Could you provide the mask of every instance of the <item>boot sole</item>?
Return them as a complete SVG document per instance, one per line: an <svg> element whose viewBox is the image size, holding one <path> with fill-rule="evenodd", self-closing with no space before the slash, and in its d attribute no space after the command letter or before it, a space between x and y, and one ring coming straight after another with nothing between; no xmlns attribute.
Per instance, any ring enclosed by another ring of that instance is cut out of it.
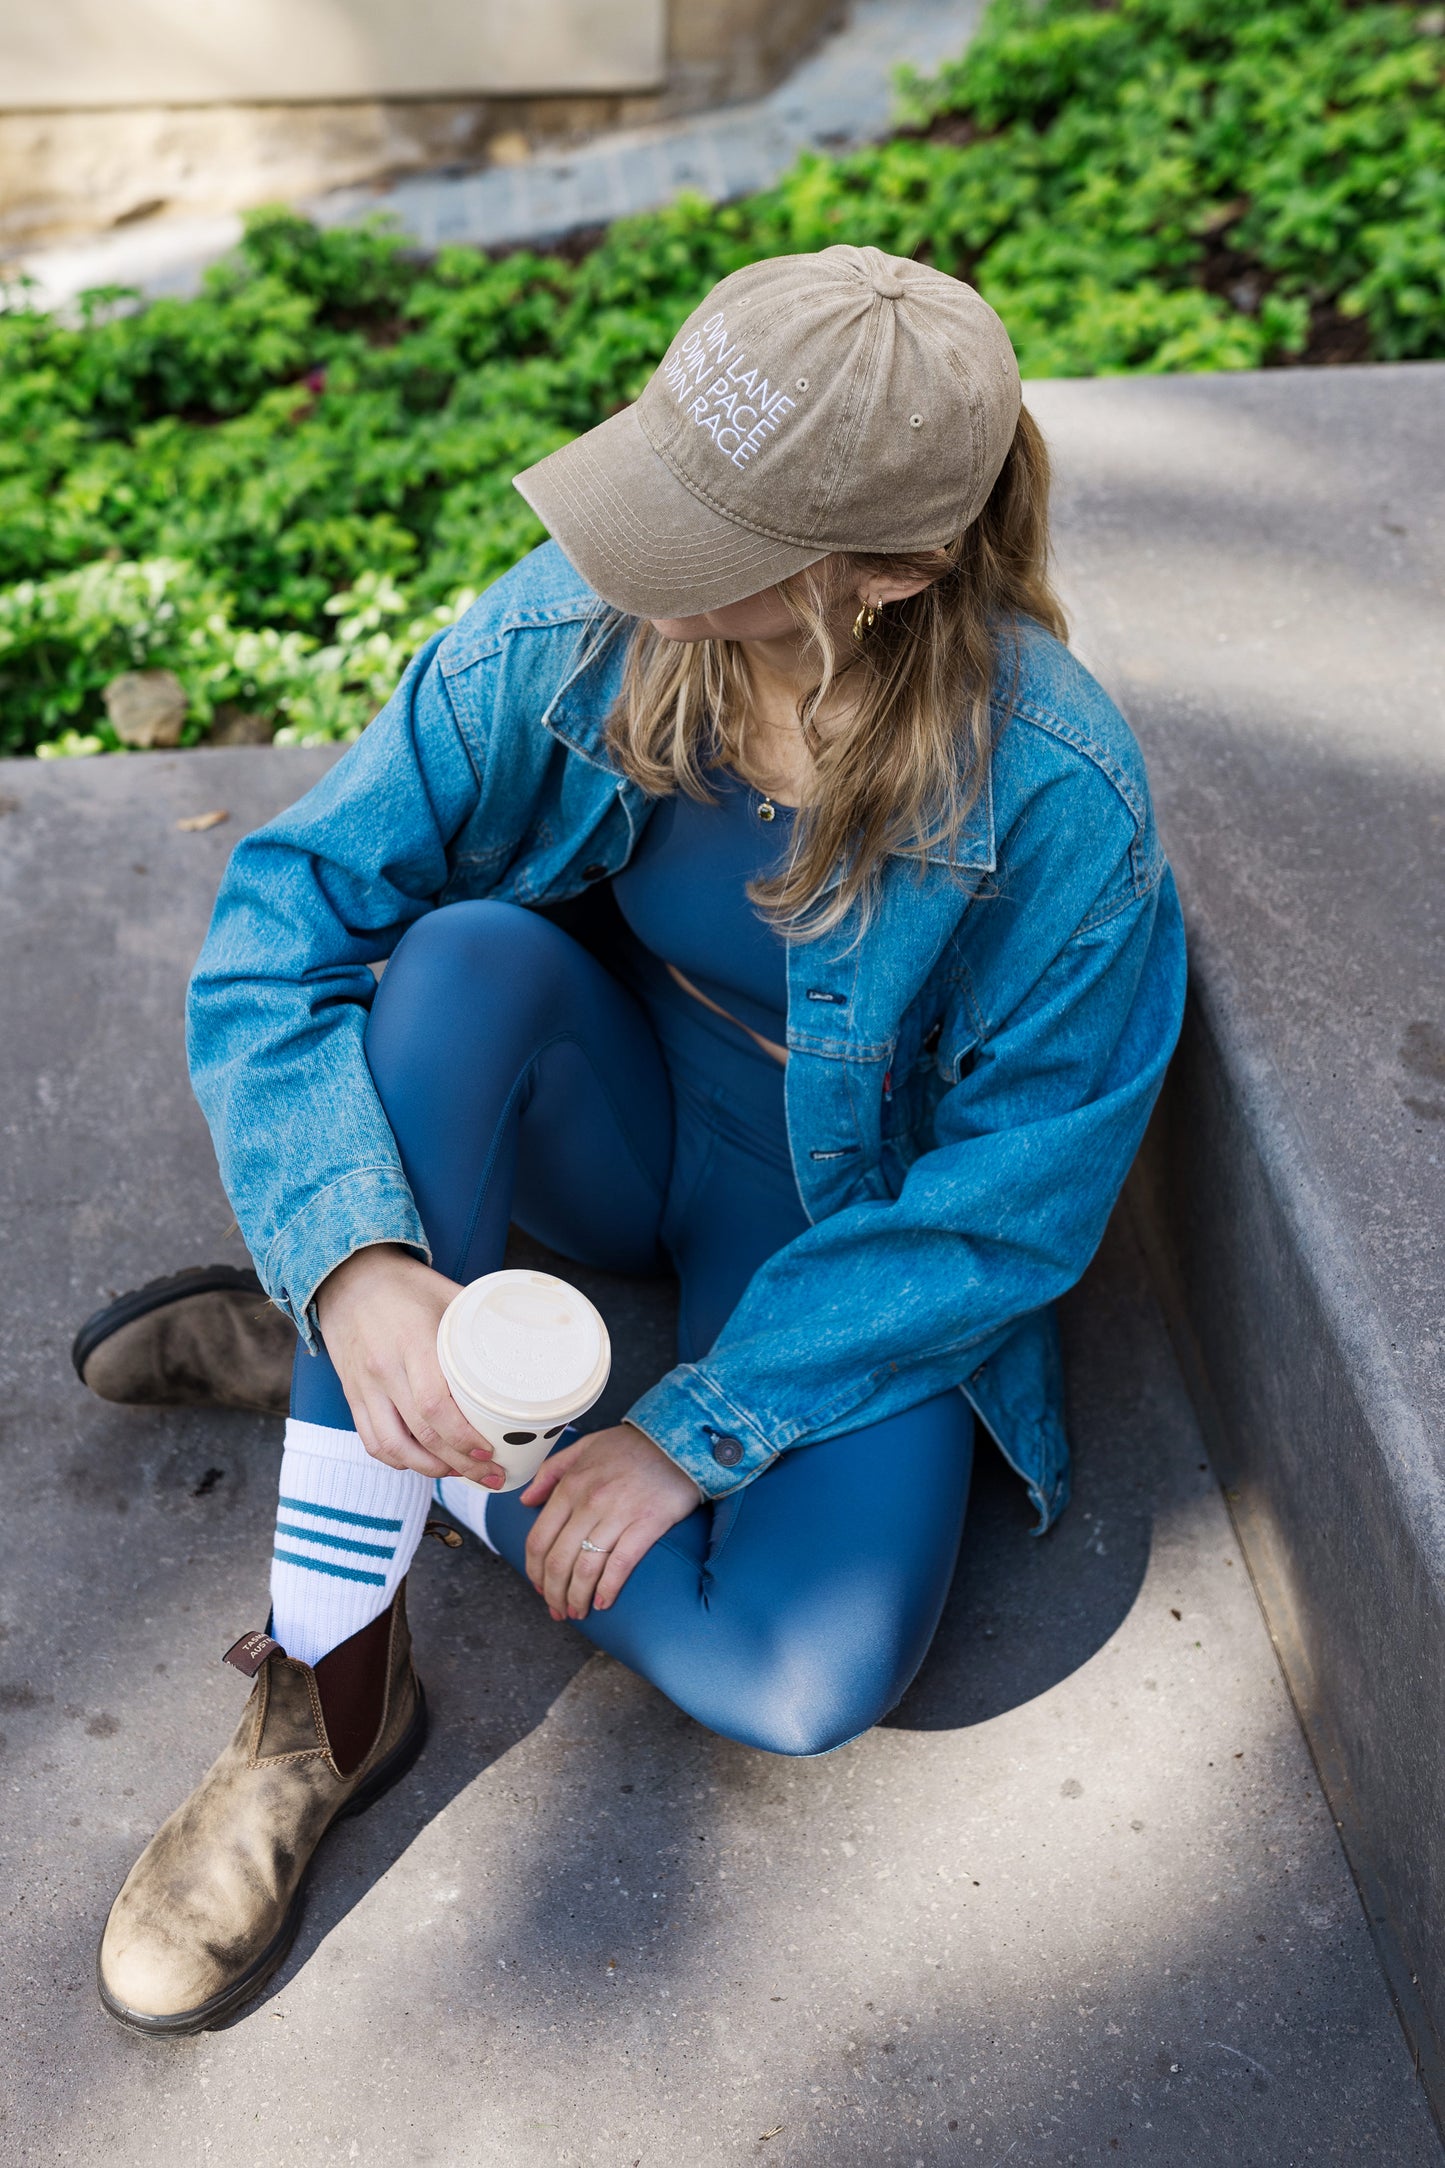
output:
<svg viewBox="0 0 1445 2168"><path fill-rule="evenodd" d="M336 1813L319 1840L277 1934L241 1977L207 2002L180 2013L153 2015L132 2010L111 1995L100 1972L100 1954L97 1950L97 1984L101 2002L112 2017L130 2029L152 2037L181 2036L212 2028L234 2014L264 1986L288 1955L303 1916L306 1888L322 1845L336 1824L364 1813L407 1774L421 1752L428 1734L429 1719L424 1689L417 1680L418 1705L411 1724L398 1745Z"/></svg>
<svg viewBox="0 0 1445 2168"><path fill-rule="evenodd" d="M172 1303L182 1303L188 1294L252 1294L260 1304L266 1302L266 1292L255 1273L240 1264L205 1264L182 1273L169 1273L160 1279L146 1279L144 1288L132 1288L85 1320L69 1350L69 1357L78 1377L84 1384L84 1368L100 1343L122 1328Z"/></svg>
<svg viewBox="0 0 1445 2168"><path fill-rule="evenodd" d="M98 1346L126 1325L189 1296L214 1292L237 1292L255 1296L260 1303L268 1299L255 1271L228 1265L215 1265L158 1278L116 1298L83 1322L72 1344L71 1359L77 1376L84 1382L84 1367Z"/></svg>

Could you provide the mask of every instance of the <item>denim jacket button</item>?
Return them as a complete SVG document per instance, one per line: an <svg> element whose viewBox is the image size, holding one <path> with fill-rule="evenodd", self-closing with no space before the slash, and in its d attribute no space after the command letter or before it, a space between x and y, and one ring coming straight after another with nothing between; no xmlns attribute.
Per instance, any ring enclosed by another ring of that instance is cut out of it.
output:
<svg viewBox="0 0 1445 2168"><path fill-rule="evenodd" d="M714 1438L711 1448L713 1458L721 1467L730 1468L737 1466L743 1457L744 1449L741 1441L735 1435L725 1434Z"/></svg>

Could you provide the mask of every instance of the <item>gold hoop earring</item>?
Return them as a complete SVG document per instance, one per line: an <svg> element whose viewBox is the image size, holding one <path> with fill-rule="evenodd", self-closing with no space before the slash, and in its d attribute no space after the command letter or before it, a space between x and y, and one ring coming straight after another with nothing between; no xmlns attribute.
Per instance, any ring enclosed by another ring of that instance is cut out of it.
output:
<svg viewBox="0 0 1445 2168"><path fill-rule="evenodd" d="M852 638L855 643L861 645L868 633L872 632L877 622L880 612L877 603L865 602L860 609L854 621L852 629Z"/></svg>

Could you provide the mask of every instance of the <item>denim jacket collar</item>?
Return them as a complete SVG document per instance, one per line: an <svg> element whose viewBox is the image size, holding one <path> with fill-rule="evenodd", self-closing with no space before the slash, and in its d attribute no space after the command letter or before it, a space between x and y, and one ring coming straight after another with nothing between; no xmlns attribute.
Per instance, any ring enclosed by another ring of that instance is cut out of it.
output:
<svg viewBox="0 0 1445 2168"><path fill-rule="evenodd" d="M607 722L620 689L627 621L613 616L607 620L581 619L577 655L540 718L544 728L565 746L613 775L635 838L650 809L645 794L619 771L606 742ZM992 760L987 758L981 783L950 849L939 843L922 854L926 864L985 873L996 869ZM826 893L843 877L841 860L821 892ZM913 854L901 848L894 856L913 858Z"/></svg>

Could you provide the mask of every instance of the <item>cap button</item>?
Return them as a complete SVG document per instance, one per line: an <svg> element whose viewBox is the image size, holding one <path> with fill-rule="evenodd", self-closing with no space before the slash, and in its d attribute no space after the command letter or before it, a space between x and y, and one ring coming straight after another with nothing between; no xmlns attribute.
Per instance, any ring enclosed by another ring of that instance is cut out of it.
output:
<svg viewBox="0 0 1445 2168"><path fill-rule="evenodd" d="M895 276L890 273L880 271L872 273L872 283L875 292L882 297L892 299L900 298L905 290L902 282Z"/></svg>

